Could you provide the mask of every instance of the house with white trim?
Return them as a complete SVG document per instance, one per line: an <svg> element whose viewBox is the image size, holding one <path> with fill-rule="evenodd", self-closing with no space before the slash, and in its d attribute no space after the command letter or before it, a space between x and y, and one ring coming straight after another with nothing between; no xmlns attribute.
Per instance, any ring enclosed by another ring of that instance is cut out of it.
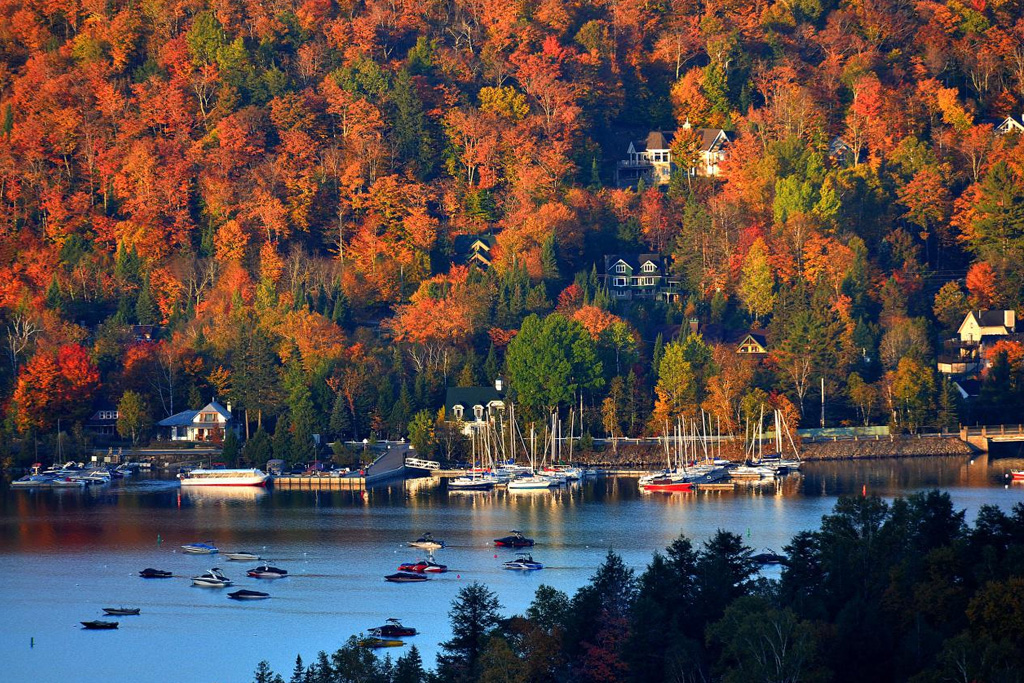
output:
<svg viewBox="0 0 1024 683"><path fill-rule="evenodd" d="M618 162L616 168L616 185L621 188L636 185L641 179L648 185L663 186L668 184L674 171L678 168L674 160L671 148L676 136L676 131L652 131L643 139L630 142L626 152L627 158ZM727 145L730 141L727 133L721 129L703 128L693 129L687 121L682 127L685 130L695 130L699 139L699 161L697 165L686 170L690 175L712 177L719 175L721 162L725 157Z"/></svg>
<svg viewBox="0 0 1024 683"><path fill-rule="evenodd" d="M228 430L239 431L239 425L232 415L230 402L225 406L214 399L201 409L183 411L162 420L156 424L161 433L161 437L173 441L214 442L221 442Z"/></svg>
<svg viewBox="0 0 1024 683"><path fill-rule="evenodd" d="M604 273L600 276L612 299L651 299L669 301L675 301L679 296L679 278L671 274L667 257L657 254L613 254L604 256Z"/></svg>

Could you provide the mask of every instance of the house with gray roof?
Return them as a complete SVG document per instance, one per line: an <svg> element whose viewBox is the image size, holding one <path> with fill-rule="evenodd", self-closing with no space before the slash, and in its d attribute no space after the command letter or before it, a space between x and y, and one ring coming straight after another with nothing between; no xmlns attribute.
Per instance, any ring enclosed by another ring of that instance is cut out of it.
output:
<svg viewBox="0 0 1024 683"><path fill-rule="evenodd" d="M630 142L627 152L627 159L617 162L616 171L616 185L621 188L635 185L641 180L650 185L662 186L668 184L673 172L677 169L671 148L676 136L676 131L659 131L649 131L644 139ZM699 161L697 165L687 169L688 174L710 177L719 175L721 161L725 158L725 149L730 141L725 130L714 128L702 128L692 129L688 121L681 127L686 130L695 130L699 139Z"/></svg>
<svg viewBox="0 0 1024 683"><path fill-rule="evenodd" d="M491 420L504 413L505 407L505 388L502 378L497 378L493 386L451 387L447 389L445 404L445 419L450 422L460 424L464 433L468 435L475 430L485 427Z"/></svg>
<svg viewBox="0 0 1024 683"><path fill-rule="evenodd" d="M238 433L239 425L232 415L230 402L225 406L214 399L201 409L183 411L157 422L161 437L172 441L221 442L229 429Z"/></svg>
<svg viewBox="0 0 1024 683"><path fill-rule="evenodd" d="M612 254L604 256L604 273L600 276L612 299L649 299L673 301L679 298L679 278L671 274L667 257L657 254Z"/></svg>

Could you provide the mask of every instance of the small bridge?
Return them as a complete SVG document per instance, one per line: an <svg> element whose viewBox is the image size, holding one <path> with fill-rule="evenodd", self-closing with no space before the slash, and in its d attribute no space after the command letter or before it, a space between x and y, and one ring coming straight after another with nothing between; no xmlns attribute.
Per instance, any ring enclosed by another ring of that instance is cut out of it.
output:
<svg viewBox="0 0 1024 683"><path fill-rule="evenodd" d="M414 468L418 469L431 470L431 471L440 469L440 463L437 461L425 460L417 458L413 458L407 457L405 460L405 466L409 468Z"/></svg>
<svg viewBox="0 0 1024 683"><path fill-rule="evenodd" d="M988 452L993 444L1004 443L1019 443L1024 444L1024 425L1019 424L1011 425L1002 424L971 427L963 427L960 431L960 439L979 451Z"/></svg>

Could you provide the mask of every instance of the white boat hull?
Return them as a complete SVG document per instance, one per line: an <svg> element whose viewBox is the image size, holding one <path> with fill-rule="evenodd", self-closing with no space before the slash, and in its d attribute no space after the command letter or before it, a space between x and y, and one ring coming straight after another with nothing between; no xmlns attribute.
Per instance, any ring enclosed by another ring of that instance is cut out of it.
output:
<svg viewBox="0 0 1024 683"><path fill-rule="evenodd" d="M214 486L254 486L258 487L265 486L269 478L267 474L259 470L194 470L189 473L180 477L180 486L185 487Z"/></svg>

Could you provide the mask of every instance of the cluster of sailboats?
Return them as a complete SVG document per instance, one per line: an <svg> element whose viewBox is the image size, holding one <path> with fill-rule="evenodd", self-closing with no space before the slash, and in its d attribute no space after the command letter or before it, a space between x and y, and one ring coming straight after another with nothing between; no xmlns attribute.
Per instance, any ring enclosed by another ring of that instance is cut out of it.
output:
<svg viewBox="0 0 1024 683"><path fill-rule="evenodd" d="M744 440L744 458L740 463L722 457L723 436L717 424L712 434L712 418L701 410L700 421L679 418L671 431L666 427L663 440L667 467L661 471L643 476L639 480L640 490L647 492L688 492L704 485L728 481L753 482L771 481L787 473L799 470L801 462L783 414L779 410L774 411L774 428L769 441L769 452L765 453L764 413L762 408L761 416L755 425L746 425ZM793 457L784 457L787 437Z"/></svg>
<svg viewBox="0 0 1024 683"><path fill-rule="evenodd" d="M572 457L575 410L571 413L568 452L563 452L561 433L562 422L553 414L539 461L537 454L537 436L534 424L530 426L529 443L515 421L515 405L510 405L509 425L489 423L471 433L472 455L472 466L467 474L448 480L448 491L485 491L504 486L510 491L544 491L554 489L596 474L595 470L566 465L554 465L565 457L571 462ZM516 464L517 452L525 452L530 465Z"/></svg>
<svg viewBox="0 0 1024 683"><path fill-rule="evenodd" d="M33 464L28 474L11 482L11 488L33 489L54 488L83 488L87 486L109 484L112 480L132 476L135 470L133 464L124 464L113 467L100 466L87 468L82 464L70 461L60 465L56 464L44 469L40 462Z"/></svg>

